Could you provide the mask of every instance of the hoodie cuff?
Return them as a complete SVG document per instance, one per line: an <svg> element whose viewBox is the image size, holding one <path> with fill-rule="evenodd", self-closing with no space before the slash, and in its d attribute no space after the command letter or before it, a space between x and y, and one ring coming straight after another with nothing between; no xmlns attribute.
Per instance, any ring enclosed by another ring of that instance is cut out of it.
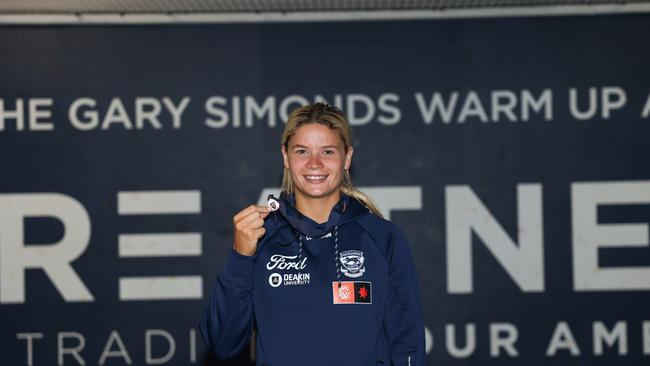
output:
<svg viewBox="0 0 650 366"><path fill-rule="evenodd" d="M231 249L229 256L226 262L221 276L227 281L244 288L253 288L253 265L255 260L255 256L246 256L239 253L235 250Z"/></svg>

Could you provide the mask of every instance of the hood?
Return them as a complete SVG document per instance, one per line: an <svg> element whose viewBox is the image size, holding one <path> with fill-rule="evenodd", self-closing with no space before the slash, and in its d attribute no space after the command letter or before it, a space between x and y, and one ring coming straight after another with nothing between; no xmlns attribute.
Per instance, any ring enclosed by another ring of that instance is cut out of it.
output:
<svg viewBox="0 0 650 366"><path fill-rule="evenodd" d="M341 199L333 208L330 213L328 220L324 223L318 223L298 211L295 207L295 198L293 195L283 198L276 198L271 196L268 198L274 198L279 204L279 208L271 218L275 221L276 233L282 237L281 242L288 244L297 238L297 234L314 238L319 237L333 230L334 226L340 226L349 222L353 221L360 216L368 212L364 205L355 199L345 194L341 194ZM290 227L293 230L281 230L285 225Z"/></svg>

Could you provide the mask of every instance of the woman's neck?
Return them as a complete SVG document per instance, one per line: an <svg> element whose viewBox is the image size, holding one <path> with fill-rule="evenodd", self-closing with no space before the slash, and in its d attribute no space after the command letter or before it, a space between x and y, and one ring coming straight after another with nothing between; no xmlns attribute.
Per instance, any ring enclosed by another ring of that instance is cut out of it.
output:
<svg viewBox="0 0 650 366"><path fill-rule="evenodd" d="M340 200L340 192L336 192L326 197L316 198L307 197L299 192L296 192L295 197L295 206L298 211L309 218L318 223L325 223L329 218L330 213L332 209Z"/></svg>

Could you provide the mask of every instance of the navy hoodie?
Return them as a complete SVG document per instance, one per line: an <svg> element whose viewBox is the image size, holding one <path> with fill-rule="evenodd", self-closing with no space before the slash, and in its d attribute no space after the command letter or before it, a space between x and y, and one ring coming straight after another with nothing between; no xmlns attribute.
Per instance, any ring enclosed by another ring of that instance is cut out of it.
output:
<svg viewBox="0 0 650 366"><path fill-rule="evenodd" d="M354 198L342 194L342 200L332 209L327 223L319 224L298 212L293 206L293 200L280 200L280 208L265 219L266 234L260 239L255 255L247 257L231 250L222 273L218 277L207 308L200 323L201 335L218 359L226 359L236 356L247 345L252 333L256 329L256 365L287 366L404 365L425 366L424 329L421 313L418 280L406 237L396 225L372 214Z"/></svg>

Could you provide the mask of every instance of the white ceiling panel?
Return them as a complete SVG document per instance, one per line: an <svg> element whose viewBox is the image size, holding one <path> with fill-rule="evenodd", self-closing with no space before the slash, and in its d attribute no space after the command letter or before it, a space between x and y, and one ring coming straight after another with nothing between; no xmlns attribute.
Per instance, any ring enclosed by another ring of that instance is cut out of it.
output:
<svg viewBox="0 0 650 366"><path fill-rule="evenodd" d="M0 14L59 14L146 13L239 13L290 12L347 11L433 10L438 11L457 9L532 7L567 6L621 5L646 3L650 4L650 0L613 1L609 0L213 0L48 0L0 0Z"/></svg>

